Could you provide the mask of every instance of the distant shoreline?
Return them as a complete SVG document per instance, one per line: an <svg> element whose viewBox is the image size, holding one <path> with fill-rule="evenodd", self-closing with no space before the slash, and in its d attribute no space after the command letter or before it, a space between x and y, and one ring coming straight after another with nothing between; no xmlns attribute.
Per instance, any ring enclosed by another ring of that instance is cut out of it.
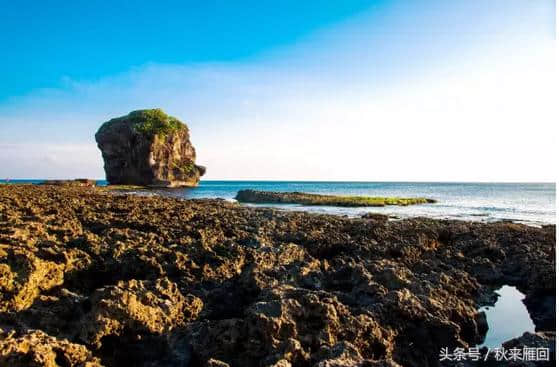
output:
<svg viewBox="0 0 559 367"><path fill-rule="evenodd" d="M270 204L278 208L288 210L301 210L328 214L347 215L351 217L359 217L370 212L403 218L416 217L420 216L437 219L455 219L471 221L491 222L505 220L539 226L556 222L555 210L556 185L543 183L436 183L372 182L271 181L230 181L202 180L196 188L151 189L138 191L131 187L129 191L144 195L159 195L186 199L209 198L220 198L233 201L239 191L248 189L262 191L285 192L303 192L323 195L385 197L432 198L438 202L434 204L422 204L405 207L367 208L360 207L352 208L318 207L309 205L278 203ZM40 180L12 181L9 183L38 183ZM246 204L249 205L262 206L262 204ZM100 184L105 185L104 179Z"/></svg>
<svg viewBox="0 0 559 367"><path fill-rule="evenodd" d="M235 182L258 183L273 183L277 182L290 183L328 183L379 184L397 183L398 184L470 184L490 184L515 185L519 184L552 185L556 186L556 182L534 181L443 181L429 181L385 180L378 181L356 180L287 180L265 179L201 179L200 182L212 183L221 182ZM13 182L17 183L22 182L39 182L47 180L70 180L74 178L65 178L53 177L55 178L27 179L5 179L0 179L0 183ZM103 184L107 184L106 179L97 179L93 178L93 180Z"/></svg>

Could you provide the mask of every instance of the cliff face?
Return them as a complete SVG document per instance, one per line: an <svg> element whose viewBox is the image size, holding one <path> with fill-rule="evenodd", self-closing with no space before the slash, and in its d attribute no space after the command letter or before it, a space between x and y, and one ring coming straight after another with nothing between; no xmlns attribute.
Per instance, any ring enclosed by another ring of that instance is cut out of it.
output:
<svg viewBox="0 0 559 367"><path fill-rule="evenodd" d="M96 133L95 138L104 160L104 166L107 180L111 184L121 184L164 187L194 186L198 184L200 178L205 172L205 167L195 165L196 153L190 141L188 127L177 119L166 114L160 109L134 111L125 116L113 119L104 123Z"/></svg>

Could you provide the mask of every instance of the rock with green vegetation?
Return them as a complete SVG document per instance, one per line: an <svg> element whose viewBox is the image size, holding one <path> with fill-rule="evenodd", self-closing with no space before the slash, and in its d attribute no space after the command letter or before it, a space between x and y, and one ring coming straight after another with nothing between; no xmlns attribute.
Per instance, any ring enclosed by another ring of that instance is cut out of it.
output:
<svg viewBox="0 0 559 367"><path fill-rule="evenodd" d="M160 109L136 110L125 116L112 119L104 123L96 133L95 138L103 157L107 181L113 185L132 185L156 187L171 187L196 186L200 178L205 172L205 167L195 164L196 155L195 150L190 140L188 127L176 118L168 115Z"/></svg>
<svg viewBox="0 0 559 367"><path fill-rule="evenodd" d="M46 180L40 183L40 185L47 185L68 186L72 186L93 187L97 185L96 181L91 179L79 178L80 179L66 180Z"/></svg>
<svg viewBox="0 0 559 367"><path fill-rule="evenodd" d="M435 203L434 199L420 198L380 197L352 196L344 196L324 195L295 192L273 192L250 190L241 190L237 193L236 198L239 202L258 203L276 203L331 206L358 207L377 207L389 205L395 205L404 206L418 204Z"/></svg>

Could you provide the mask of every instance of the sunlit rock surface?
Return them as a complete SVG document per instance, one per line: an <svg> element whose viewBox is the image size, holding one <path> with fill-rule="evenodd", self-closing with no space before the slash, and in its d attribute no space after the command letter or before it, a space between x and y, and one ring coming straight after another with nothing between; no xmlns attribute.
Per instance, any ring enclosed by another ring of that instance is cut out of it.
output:
<svg viewBox="0 0 559 367"><path fill-rule="evenodd" d="M555 225L538 228L509 223L476 223L422 219L388 221L280 211L266 208L251 208L220 200L184 200L116 194L94 187L1 185L0 196L0 365L29 366L88 366L288 366L438 366L440 349L474 346L481 343L488 325L478 308L494 301L494 290L505 284L517 287L526 297L526 305L538 333L546 330L545 342L554 342L555 320ZM526 344L525 337L516 344Z"/></svg>

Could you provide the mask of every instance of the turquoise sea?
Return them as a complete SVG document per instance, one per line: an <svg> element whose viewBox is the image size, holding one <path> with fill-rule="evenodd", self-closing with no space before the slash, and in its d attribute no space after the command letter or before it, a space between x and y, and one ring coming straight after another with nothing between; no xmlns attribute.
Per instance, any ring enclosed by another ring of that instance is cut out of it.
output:
<svg viewBox="0 0 559 367"><path fill-rule="evenodd" d="M190 199L195 198L223 198L231 201L240 189L250 189L287 192L294 191L323 194L415 197L426 197L436 199L437 203L404 207L390 206L379 208L348 208L290 205L273 205L276 207L288 210L299 210L353 216L358 216L368 212L373 212L394 215L401 218L418 216L479 221L487 221L510 220L535 225L556 223L556 183L448 183L426 182L331 182L273 181L215 181L203 180L197 188L189 188L154 190L146 193L137 193L147 195L160 195ZM40 180L16 180L10 182L40 182ZM103 185L106 181L98 181Z"/></svg>

